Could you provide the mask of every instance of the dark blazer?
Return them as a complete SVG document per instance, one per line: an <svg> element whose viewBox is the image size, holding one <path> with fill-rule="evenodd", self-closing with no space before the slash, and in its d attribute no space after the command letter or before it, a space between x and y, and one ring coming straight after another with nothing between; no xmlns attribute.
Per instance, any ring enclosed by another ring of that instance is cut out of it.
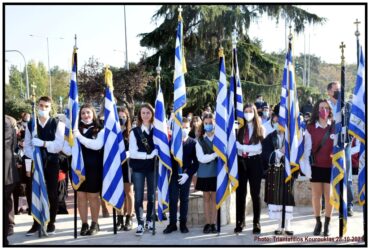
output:
<svg viewBox="0 0 370 250"><path fill-rule="evenodd" d="M16 148L17 142L16 131L9 117L5 116L5 121L4 126L5 130L4 137L4 178L5 182L3 183L6 185L10 185L19 182L19 178L18 171L16 165L16 160L14 154Z"/></svg>

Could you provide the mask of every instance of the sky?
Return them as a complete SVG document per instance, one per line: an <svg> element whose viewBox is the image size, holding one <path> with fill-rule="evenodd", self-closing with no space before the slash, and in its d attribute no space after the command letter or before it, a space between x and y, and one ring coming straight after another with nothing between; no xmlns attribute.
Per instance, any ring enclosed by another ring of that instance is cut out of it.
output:
<svg viewBox="0 0 370 250"><path fill-rule="evenodd" d="M7 5L5 9L5 50L17 49L23 53L27 61L31 60L40 61L48 66L47 36L49 43L49 51L50 67L58 66L63 69L70 70L72 52L74 44L74 35L77 34L77 39L79 67L83 65L92 55L103 63L118 67L123 67L125 60L124 17L124 10L123 5L18 5L11 6ZM319 16L327 18L327 22L323 25L309 26L304 34L294 36L293 52L296 56L303 52L314 54L329 63L340 63L340 51L339 46L342 41L346 44L345 54L347 63L356 63L356 38L354 34L356 27L353 22L358 18L361 22L359 29L361 34L360 41L364 45L365 25L365 7L357 5L301 5L302 8ZM128 57L130 62L137 62L146 48L140 46L138 34L150 32L160 24L152 21L152 17L160 5L127 5L126 10L126 17L128 48ZM265 16L251 24L248 34L262 40L262 49L268 52L278 52L285 49L285 22L281 19L279 24ZM16 53L5 53L7 65L13 64L23 68L23 59Z"/></svg>

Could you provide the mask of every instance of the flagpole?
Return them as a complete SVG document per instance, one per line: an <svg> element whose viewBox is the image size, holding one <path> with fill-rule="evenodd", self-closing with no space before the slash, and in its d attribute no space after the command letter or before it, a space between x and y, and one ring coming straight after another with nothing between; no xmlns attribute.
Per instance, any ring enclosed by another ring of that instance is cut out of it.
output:
<svg viewBox="0 0 370 250"><path fill-rule="evenodd" d="M154 194L154 202L152 214L152 218L153 228L152 235L155 235L156 231L156 223L155 225L156 217L156 209L155 205L156 195L156 190L158 179L157 181L157 176L158 160L157 156L153 159L155 160L154 165L154 183L153 181L154 188L153 186ZM161 69L160 65L161 61L161 57L159 55L158 61L158 65L156 68L156 72L157 74L155 82L156 94L157 97L158 93L158 92L160 84L160 79L161 81L160 75ZM159 200L158 202L160 202ZM158 216L160 216L159 214Z"/></svg>
<svg viewBox="0 0 370 250"><path fill-rule="evenodd" d="M74 237L76 240L77 236L77 190L73 188L74 192ZM77 50L77 36L75 33L75 38L74 36L75 42L74 49ZM76 61L76 80L77 78L77 59ZM71 183L73 183L72 176L71 178ZM70 129L73 129L71 125ZM74 60L77 58L72 59ZM69 118L72 119L72 117ZM73 56L74 58L74 55Z"/></svg>
<svg viewBox="0 0 370 250"><path fill-rule="evenodd" d="M344 177L340 180L339 184L340 188L340 196L339 217L339 237L343 237L344 221L344 212L343 210L344 206L343 193L344 187L343 187L346 175L345 176L346 170L345 162L343 162L343 164ZM345 62L344 51L345 45L342 41L340 47L341 51L341 97L340 95L341 100L341 104L340 108L342 112L344 105L345 78ZM344 148L345 136L345 130L343 129L345 125L345 119L344 114L345 113L341 112L341 132L338 136L338 142L339 146L343 149Z"/></svg>

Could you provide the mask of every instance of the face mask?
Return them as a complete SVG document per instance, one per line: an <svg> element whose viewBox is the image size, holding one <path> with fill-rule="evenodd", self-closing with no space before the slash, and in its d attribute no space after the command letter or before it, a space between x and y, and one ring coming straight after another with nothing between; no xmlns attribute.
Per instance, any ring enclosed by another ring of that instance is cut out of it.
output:
<svg viewBox="0 0 370 250"><path fill-rule="evenodd" d="M325 109L321 109L319 112L319 117L325 120L328 118L329 114L329 112Z"/></svg>
<svg viewBox="0 0 370 250"><path fill-rule="evenodd" d="M205 126L204 124L204 129L206 132L210 132L213 131L214 126L212 125L214 124L206 124Z"/></svg>
<svg viewBox="0 0 370 250"><path fill-rule="evenodd" d="M338 90L336 91L334 91L333 98L336 100L338 100L340 96L340 91Z"/></svg>
<svg viewBox="0 0 370 250"><path fill-rule="evenodd" d="M263 111L263 115L264 117L268 117L269 114L268 111Z"/></svg>
<svg viewBox="0 0 370 250"><path fill-rule="evenodd" d="M247 122L251 122L252 121L254 117L254 113L244 113L244 118L245 118Z"/></svg>
<svg viewBox="0 0 370 250"><path fill-rule="evenodd" d="M276 131L278 131L279 124L278 123L274 123L273 126Z"/></svg>
<svg viewBox="0 0 370 250"><path fill-rule="evenodd" d="M84 122L86 121L82 120L81 120L82 123L86 125L89 125L93 123L92 119L91 121Z"/></svg>
<svg viewBox="0 0 370 250"><path fill-rule="evenodd" d="M126 119L124 118L119 118L120 125L122 126L126 123Z"/></svg>
<svg viewBox="0 0 370 250"><path fill-rule="evenodd" d="M48 117L49 115L49 110L38 110L38 113L40 117Z"/></svg>
<svg viewBox="0 0 370 250"><path fill-rule="evenodd" d="M186 118L190 121L192 120L192 117L191 118L190 116Z"/></svg>
<svg viewBox="0 0 370 250"><path fill-rule="evenodd" d="M30 119L24 119L23 122L27 122L26 123L30 121Z"/></svg>
<svg viewBox="0 0 370 250"><path fill-rule="evenodd" d="M190 131L190 129L184 129L183 127L182 132L182 138L186 138L188 135Z"/></svg>

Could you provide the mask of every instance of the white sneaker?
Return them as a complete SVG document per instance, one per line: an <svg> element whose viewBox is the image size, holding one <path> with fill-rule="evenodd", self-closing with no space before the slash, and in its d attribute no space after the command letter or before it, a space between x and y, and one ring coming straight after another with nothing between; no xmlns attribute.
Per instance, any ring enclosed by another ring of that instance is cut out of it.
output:
<svg viewBox="0 0 370 250"><path fill-rule="evenodd" d="M148 223L148 228L149 232L152 232L153 230L153 223L154 222L150 221Z"/></svg>
<svg viewBox="0 0 370 250"><path fill-rule="evenodd" d="M137 228L136 235L138 236L142 236L144 232L144 229L142 225L140 223Z"/></svg>

